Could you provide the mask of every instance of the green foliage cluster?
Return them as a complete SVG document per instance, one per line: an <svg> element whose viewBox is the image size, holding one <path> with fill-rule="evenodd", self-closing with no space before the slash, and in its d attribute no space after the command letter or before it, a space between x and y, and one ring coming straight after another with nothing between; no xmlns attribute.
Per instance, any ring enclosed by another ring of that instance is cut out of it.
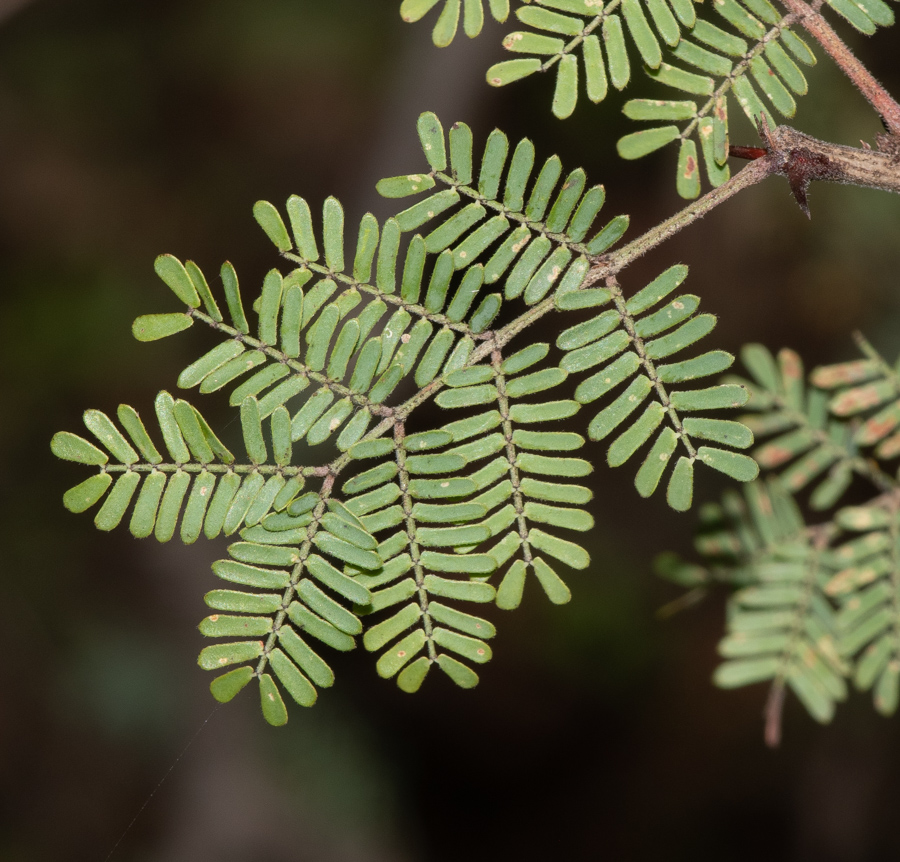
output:
<svg viewBox="0 0 900 862"><path fill-rule="evenodd" d="M606 196L579 168L564 176L559 158L548 158L534 177L535 147L525 139L513 148L499 130L489 135L476 171L471 130L459 122L446 132L434 114L422 114L417 126L429 171L384 179L377 187L389 199L428 194L381 224L370 213L362 217L351 254L345 243L344 210L335 198L326 199L318 227L304 198L290 197L283 214L269 202L256 203L254 216L286 264L266 274L250 320L234 268L226 262L220 272L227 316L197 264L162 255L155 271L185 307L181 311L140 316L132 329L138 341L162 339L202 322L221 342L180 372L178 388L225 393L240 417L246 461L234 457L194 406L163 391L154 403L164 456L133 407L120 406L117 424L100 410L85 413L85 425L98 444L64 431L52 439L56 456L98 468L96 473L66 493L64 504L77 513L99 504L94 524L105 531L119 525L131 506L130 531L162 541L239 534L213 572L228 585L205 596L213 612L199 628L218 642L200 653L201 667L226 671L210 684L214 697L225 702L256 678L265 719L276 726L288 720L281 690L306 707L335 679L320 649L351 650L360 636L380 675L414 692L435 666L464 689L479 682L474 666L490 660L494 623L469 612L471 603L516 609L530 575L557 605L572 597L557 568L586 569L589 554L567 536L594 526L584 507L593 491L576 481L592 473L582 434L556 427L591 404L587 438L609 442L607 462L619 467L652 440L634 482L641 495L651 495L668 469L667 498L673 508L685 511L692 504L694 464L699 461L740 481L754 480L759 468L742 450L753 444L753 434L744 424L703 414L743 406L749 395L743 384L691 385L729 367L735 358L721 350L679 357L713 329L715 317L697 313L699 297L676 293L688 270L675 265L628 298L612 275L603 287L587 286L590 263L621 239L629 220L620 215L591 233ZM555 344L527 341L516 347L515 337L548 313L561 322ZM415 410L433 400L443 417L434 427L415 427Z"/></svg>
<svg viewBox="0 0 900 862"><path fill-rule="evenodd" d="M785 685L794 692L816 721L830 721L837 702L846 699L848 678L861 690L872 689L876 709L887 716L896 712L900 695L900 486L895 469L885 469L900 456L900 374L860 338L864 359L815 369L806 383L801 359L791 350L782 350L776 359L761 345L747 345L741 356L753 379L744 382L752 394L748 406L756 412L742 420L760 436L777 435L752 453L763 468L780 474L746 485L743 496L732 491L720 503L702 507L696 546L704 565L690 564L670 554L659 561L660 573L691 590L694 599L716 582L737 587L729 603L728 632L718 648L725 661L715 673L715 682L724 688L771 680L773 694L769 703L778 703ZM808 501L812 511L833 509L849 489L854 476L867 481L876 493L867 504L839 507L831 519L808 525L792 495L814 485Z"/></svg>
<svg viewBox="0 0 900 862"><path fill-rule="evenodd" d="M552 112L561 119L570 116L577 106L583 76L585 93L591 102L603 102L611 86L621 91L633 82L632 65L636 58L651 81L682 94L680 98L642 98L629 100L622 109L631 120L653 123L652 127L626 135L617 143L620 157L635 160L670 144L678 144L676 183L680 196L691 200L701 193L700 153L708 183L715 188L728 179L729 101L741 109L754 127L761 116L775 129L775 115L790 118L796 113L796 97L806 94L809 87L801 66L813 66L817 59L808 45L790 28L798 23L796 14L784 14L768 0L715 0L707 17L699 17L693 0L522 0L514 15L527 29L510 32L501 43L508 52L526 56L500 62L487 69L487 82L500 87L536 73L556 70ZM892 8L883 0L828 0L828 7L865 35L895 22ZM434 31L434 42L441 47L453 41L460 12L460 0L446 0ZM480 34L484 17L481 0L464 4L464 30L471 38ZM404 0L400 11L405 21L417 21L436 5L438 0ZM494 19L505 22L510 12L508 1L489 3Z"/></svg>
<svg viewBox="0 0 900 862"><path fill-rule="evenodd" d="M900 454L900 365L890 366L860 337L862 360L805 371L797 353L750 344L741 353L747 374L709 381L732 367L732 354L695 348L716 326L696 295L680 292L688 267L675 264L627 295L618 276L631 261L734 191L739 180L625 246L626 214L597 224L607 195L578 168L566 173L556 155L538 163L533 143L492 131L477 159L472 131L462 122L446 131L434 113L424 113L416 126L428 168L380 180L382 197L409 202L382 223L367 212L347 246L343 205L328 197L318 220L303 197L255 204L254 217L281 257L247 311L232 264L219 271L226 313L198 265L162 254L154 267L184 309L136 318L132 332L140 342L167 338L201 322L220 342L180 372L178 389L223 394L239 414L246 460L232 454L194 405L163 390L154 402L160 449L135 410L122 404L114 420L92 409L83 419L96 443L64 431L51 441L54 454L97 470L63 496L73 513L97 506L95 526L110 531L128 516L133 536L184 541L238 535L212 570L228 587L208 592L201 667L218 672L210 689L224 703L256 679L264 717L275 726L288 721L282 692L304 707L335 681L324 648L350 651L360 639L380 675L415 693L435 667L463 689L476 685L497 627L472 604L513 610L530 581L557 605L572 599L561 568L587 569L590 555L570 534L591 530L590 444L602 443L609 467L640 461L633 484L647 498L664 483L670 508L690 510L698 461L745 485L700 508L699 564L668 554L658 562L661 574L690 590L674 605L690 604L721 583L732 589L716 684L728 688L769 681L766 739L777 742L785 693L791 690L815 719L827 723L852 683L873 693L877 710L892 715L900 700L900 480L893 463ZM767 0L715 0L710 21L698 16L693 0L522 0L514 14L524 29L508 34L502 45L518 57L491 66L487 79L495 87L556 68L553 114L562 119L574 112L582 85L594 103L630 83L635 56L652 80L695 99L632 99L623 108L629 118L655 125L619 140L619 155L630 160L678 142L677 189L687 199L701 194L700 157L713 188L729 180L729 97L756 126L793 115L815 55L792 30L802 12L783 14ZM483 0L402 0L401 17L416 22L435 10L434 42L448 46L461 23L469 38L483 31ZM826 0L828 6L864 34L894 22L884 0ZM865 481L875 490L865 505L840 506L847 493ZM509 0L488 0L487 13L504 23L512 11ZM834 514L811 524L794 498L808 491L808 510ZM522 337L546 317L547 342ZM821 177L805 163L808 175L790 176L793 186ZM717 415L739 407L749 411L735 421Z"/></svg>

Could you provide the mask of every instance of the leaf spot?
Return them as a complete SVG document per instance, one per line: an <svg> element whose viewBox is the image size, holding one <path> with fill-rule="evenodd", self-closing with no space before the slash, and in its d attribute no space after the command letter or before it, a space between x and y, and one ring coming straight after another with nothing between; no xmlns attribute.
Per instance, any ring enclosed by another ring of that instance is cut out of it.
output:
<svg viewBox="0 0 900 862"><path fill-rule="evenodd" d="M406 656L406 652L407 651L401 650L397 652L397 657L402 658Z"/></svg>
<svg viewBox="0 0 900 862"><path fill-rule="evenodd" d="M409 333L405 333L401 336L400 340L403 344L407 344L410 340L411 336Z"/></svg>

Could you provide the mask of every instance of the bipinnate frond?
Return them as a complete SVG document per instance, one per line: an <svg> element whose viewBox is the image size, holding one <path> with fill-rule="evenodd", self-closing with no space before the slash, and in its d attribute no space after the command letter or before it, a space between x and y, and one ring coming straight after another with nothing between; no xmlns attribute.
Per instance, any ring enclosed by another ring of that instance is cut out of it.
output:
<svg viewBox="0 0 900 862"><path fill-rule="evenodd" d="M794 351L782 348L776 360L762 344L746 345L741 353L742 362L752 375L753 381L742 380L752 394L747 407L755 412L740 419L759 437L774 437L756 448L752 454L764 471L780 470L781 481L790 492L796 493L820 479L810 497L810 506L817 510L827 509L836 504L849 486L854 474L865 476L880 486L884 477L872 463L860 455L858 443L850 425L829 416L828 394L817 385L807 386L802 361Z"/></svg>
<svg viewBox="0 0 900 862"><path fill-rule="evenodd" d="M163 391L155 401L156 417L170 462L163 458L134 408L120 404L117 415L125 434L100 410L87 410L83 416L86 427L107 452L83 438L65 431L54 435L51 449L60 458L98 467L97 473L64 494L64 505L72 512L82 512L104 500L94 519L97 528L108 531L118 526L137 493L129 527L131 534L141 538L153 535L160 541L169 541L181 521L180 538L190 544L203 532L207 538L233 533L246 523L256 524L272 506L284 507L304 487L304 468L289 466L290 456L282 457L277 465L266 465L264 442L262 453L250 451L251 462L238 464L194 406Z"/></svg>
<svg viewBox="0 0 900 862"><path fill-rule="evenodd" d="M243 639L205 648L199 659L202 668L214 670L234 664L243 665L212 682L212 694L221 701L229 700L255 676L259 679L263 712L269 723L283 724L287 715L277 687L266 669L269 665L282 685L300 705L309 706L316 700L315 687L331 685L332 672L295 629L338 649L351 649L361 624L341 602L364 604L370 600L369 591L334 567L351 564L361 570L381 568L376 541L344 506L328 497L331 481L321 469L292 466L291 420L283 406L278 407L264 430L257 400L248 394L240 407L248 463L237 463L196 409L162 391L156 401L156 413L170 462L165 463L134 408L122 404L117 414L128 438L99 410L86 411L84 424L119 464L109 464L109 455L83 438L63 431L54 437L51 448L59 457L100 468L96 474L67 492L63 500L70 511L84 511L106 497L94 520L99 529L110 530L120 523L134 498L129 530L137 537L153 535L162 542L171 539L180 521L182 541L190 544L202 533L208 538L241 530L242 541L228 546L231 559L217 562L212 570L232 588L208 593L205 601L214 609L232 613L210 615L199 627L205 636ZM319 482L320 491L301 494L307 477ZM275 464L269 465L267 438Z"/></svg>
<svg viewBox="0 0 900 862"><path fill-rule="evenodd" d="M663 610L667 612L696 602L718 583L738 589L731 599L727 634L719 649L726 661L715 673L716 683L727 688L772 679L767 715L767 741L777 744L784 687L792 689L815 719L827 722L846 693L845 679L851 678L860 690L872 689L875 708L884 715L894 715L900 702L900 485L892 473L884 472L877 462L895 460L900 419L900 375L859 335L856 339L865 359L815 368L807 386L800 357L786 348L775 357L759 344L746 345L740 356L754 379L742 382L751 395L747 406L756 412L741 419L759 436L775 436L752 453L764 470L780 470L780 476L745 486L745 502L734 492L725 493L721 506L707 505L701 508L701 526L694 544L703 559L699 565L668 553L657 560L658 574L689 590ZM832 508L856 475L869 481L878 492L867 504L840 508L831 521L807 527L791 495L811 484L827 470L829 474L814 488L809 501L811 509ZM865 457L860 450L874 446L873 457Z"/></svg>
<svg viewBox="0 0 900 862"><path fill-rule="evenodd" d="M352 650L363 627L352 607L372 601L369 589L340 570L349 564L364 572L381 568L377 541L348 509L325 493L310 492L297 498L281 512L273 512L241 532L242 541L228 546L230 558L213 563L213 572L228 583L229 588L210 591L205 597L206 604L218 612L201 621L200 630L206 637L230 639L203 649L198 660L202 669L213 670L240 665L213 680L210 690L220 703L232 699L254 676L259 680L262 711L269 724L280 725L287 721L287 712L275 678L301 707L315 704L318 689L331 686L335 676L326 662L307 641L311 639L339 651Z"/></svg>
<svg viewBox="0 0 900 862"><path fill-rule="evenodd" d="M875 447L871 454L880 461L893 461L900 453L900 374L895 366L890 366L861 335L857 334L856 340L864 359L817 368L811 374L811 383L829 394L828 408L833 415L847 421L852 432L852 443L861 448Z"/></svg>
<svg viewBox="0 0 900 862"><path fill-rule="evenodd" d="M783 14L767 0L723 0L712 5L717 14L713 20L698 19L693 0L614 0L606 4L593 0L527 0L515 12L521 23L531 29L512 32L503 39L503 47L514 54L531 55L496 63L487 72L488 83L498 87L555 67L556 81L552 109L557 118L569 117L577 105L582 70L586 95L596 104L606 99L610 85L622 91L633 80L628 42L652 80L694 98L676 100L634 99L623 108L630 119L655 123L651 128L625 136L618 144L622 158L636 159L675 141L679 142L677 189L684 198L698 197L701 187L700 152L709 183L716 187L728 178L728 97L729 93L755 126L758 117L765 117L772 129L777 125L769 107L782 116L792 117L796 109L795 96L807 93L807 82L799 64L812 65L816 59L807 44L790 29L797 16ZM870 13L881 22L892 23L891 9L881 0L875 0ZM864 10L846 0L835 0L842 13L852 5L858 27L864 18L874 25Z"/></svg>
<svg viewBox="0 0 900 862"><path fill-rule="evenodd" d="M752 458L728 449L745 449L753 444L753 433L739 422L690 414L742 407L750 394L741 384L721 383L700 389L685 389L681 386L722 372L732 364L735 357L723 351L710 351L688 359L670 361L712 331L717 320L711 314L696 314L700 297L688 294L667 299L687 277L687 267L680 265L671 267L626 301L615 278L607 281L608 287L556 295L557 305L563 309L614 306L587 320L561 332L556 345L566 353L560 367L572 374L591 371L574 392L578 404L590 404L608 395L627 382L628 386L591 418L587 433L592 440L606 440L616 433L606 454L611 467L626 463L651 438L655 439L634 480L638 492L646 498L656 490L671 461L675 465L669 475L667 497L670 506L683 512L692 504L694 463L699 461L741 482L754 480L760 471ZM720 446L695 445L697 440L710 441Z"/></svg>
<svg viewBox="0 0 900 862"><path fill-rule="evenodd" d="M245 308L235 269L222 266L223 307L197 264L162 254L155 271L183 305L183 311L140 316L132 328L139 341L165 338L200 322L211 328L220 342L182 370L177 386L205 394L223 391L240 414L246 460L236 460L189 403L161 392L155 407L168 458L162 457L134 410L121 407L118 427L99 411L88 411L84 420L101 447L66 432L53 438L58 456L97 467L98 473L65 494L73 512L100 503L96 525L109 530L122 520L133 498L133 535L170 539L180 523L183 541L240 533L213 571L228 584L206 596L214 613L201 623L202 634L220 641L201 652L201 667L226 671L210 685L216 699L227 701L255 677L267 721L281 725L287 718L282 691L307 707L333 679L320 645L349 651L360 635L380 674L412 693L436 666L464 689L479 682L474 667L490 660L494 624L470 604L516 609L530 580L556 605L571 600L563 569L586 569L590 556L571 536L594 526L584 507L593 494L582 482L594 468L581 454L586 438L556 423L575 418L582 405L609 399L589 421L588 436L597 441L615 435L606 460L617 467L646 445L651 447L635 483L643 496L653 493L678 447L683 449L668 480L668 502L679 510L691 505L693 465L697 459L744 482L758 473L753 459L731 450L751 445L753 435L739 423L692 414L743 405L747 392L732 384L686 389L680 385L719 373L734 360L720 351L669 361L714 328L712 315L696 315L697 296L668 297L686 277L686 267L673 267L627 300L611 274L602 288L584 287L589 272L623 235L629 219L619 215L590 235L605 198L602 185L590 188L580 168L564 176L559 158L549 158L534 177L535 149L527 139L513 148L499 130L489 136L476 174L471 130L458 122L446 133L435 115L422 114L417 127L429 170L381 180L377 188L388 198L426 195L381 224L370 213L362 217L351 255L346 247L343 207L328 197L318 221L303 198L290 197L283 215L272 203L257 202L253 214L287 265L265 275L258 296ZM544 315L575 317L554 345L515 340ZM419 427L417 409L430 401L444 414L439 427Z"/></svg>
<svg viewBox="0 0 900 862"><path fill-rule="evenodd" d="M618 215L585 242L606 199L603 185L588 187L584 169L578 168L568 173L560 186L562 163L555 155L544 161L535 177L535 147L527 138L518 142L510 155L510 142L503 132L495 129L487 138L476 179L472 131L463 123L455 123L447 135L435 114L423 113L418 122L419 137L430 171L382 179L376 187L387 198L405 198L441 186L446 187L402 211L394 218L403 232L419 229L429 223L430 231L424 238L425 251L438 254L451 249L454 269L464 269L483 257L484 282L491 285L506 276L504 295L507 300L521 296L530 305L542 300L558 280L562 292L579 288L587 269L587 256L604 254L622 237L629 225L628 215Z"/></svg>
<svg viewBox="0 0 900 862"><path fill-rule="evenodd" d="M862 690L872 689L875 708L884 715L892 715L897 709L900 678L900 498L895 490L881 496L865 506L848 507L838 512L834 520L842 529L858 535L832 550L832 566L838 569L825 586L825 592L840 605L837 616L838 644L842 656L855 662L853 677L856 686Z"/></svg>
<svg viewBox="0 0 900 862"><path fill-rule="evenodd" d="M796 503L778 479L746 484L743 496L728 491L721 506L705 506L704 520L695 542L704 565L688 564L667 555L660 567L664 575L688 587L705 587L717 581L737 588L729 600L726 635L718 647L724 660L714 673L714 682L725 689L763 682L770 682L766 727L767 742L777 745L785 688L792 690L813 718L823 723L832 720L836 703L846 698L845 677L849 670L839 651L839 627L834 609L825 592L836 567L829 544L840 531L833 523L808 528Z"/></svg>
<svg viewBox="0 0 900 862"><path fill-rule="evenodd" d="M291 439L317 445L327 441L341 428L335 443L343 452L362 437L375 419L388 413L382 404L412 369L434 328L423 308L411 334L405 333L413 317L402 307L396 309L379 336L370 335L390 308L384 301L363 303L357 280L315 276L321 273L306 267L295 269L286 276L274 269L267 274L256 307L259 317L255 335L251 335L233 267L225 263L222 273L232 324L192 306L186 315L154 315L137 318L133 329L142 340L171 334L171 328L155 329L157 318L201 320L228 339L183 370L177 382L181 388L199 387L201 394L230 388L230 404L238 407L249 394L258 399L261 418L270 416L275 409L303 395L304 408L291 417ZM325 205L325 246L328 274L343 270L343 213L338 202L330 198ZM206 283L199 268L189 262L184 266L169 255L157 260L157 270L175 293L177 284ZM496 315L500 303L486 298L470 317L470 328L476 329ZM285 230L273 206L261 202L253 211L267 228L273 218ZM446 335L456 336L448 319L434 340L447 347ZM452 364L461 362L470 341L449 357ZM309 221L309 212L302 200L296 199L296 206ZM435 353L425 354L433 366ZM310 227L309 242L316 243ZM449 283L443 283L444 299ZM470 289L467 304L474 299Z"/></svg>
<svg viewBox="0 0 900 862"><path fill-rule="evenodd" d="M806 530L800 513L790 496L775 483L757 486L746 495L750 516L739 514L732 538L742 547L737 558L743 562L753 580L731 597L726 634L718 649L725 660L716 670L713 681L723 689L771 680L767 728L769 743L776 742L784 686L791 689L814 719L825 724L833 717L836 702L846 699L845 666L838 652L835 613L823 592L833 571L827 545L834 531L826 527ZM752 546L745 539L754 534Z"/></svg>

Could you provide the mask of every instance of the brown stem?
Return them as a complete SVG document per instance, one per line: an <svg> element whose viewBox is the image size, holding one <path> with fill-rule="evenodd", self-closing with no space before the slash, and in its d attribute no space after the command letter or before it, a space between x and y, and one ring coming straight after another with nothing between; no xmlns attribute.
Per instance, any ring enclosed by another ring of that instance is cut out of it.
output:
<svg viewBox="0 0 900 862"><path fill-rule="evenodd" d="M896 154L868 149L858 149L821 141L786 126L779 126L773 132L764 127L763 134L769 146L771 171L786 177L799 204L809 218L809 211L806 194L810 181L819 180L879 189L900 193L900 159Z"/></svg>
<svg viewBox="0 0 900 862"><path fill-rule="evenodd" d="M892 135L900 137L900 105L871 74L835 32L821 14L802 0L781 0L782 4L791 12L797 15L802 25L818 42L837 64L881 116L888 130Z"/></svg>
<svg viewBox="0 0 900 862"><path fill-rule="evenodd" d="M610 275L614 275L642 255L713 210L717 206L744 189L761 181L775 171L767 155L750 163L737 174L686 207L678 213L617 250L597 258L581 287L587 287Z"/></svg>

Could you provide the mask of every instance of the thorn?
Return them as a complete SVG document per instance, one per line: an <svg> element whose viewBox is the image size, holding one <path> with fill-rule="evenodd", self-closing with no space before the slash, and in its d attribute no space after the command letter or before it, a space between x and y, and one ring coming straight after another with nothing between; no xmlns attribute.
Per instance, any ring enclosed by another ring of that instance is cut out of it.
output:
<svg viewBox="0 0 900 862"><path fill-rule="evenodd" d="M807 192L810 180L806 173L794 165L789 165L787 171L787 177L791 191L801 209L810 220L811 215L808 203Z"/></svg>
<svg viewBox="0 0 900 862"><path fill-rule="evenodd" d="M863 149L870 150L872 149L871 145L867 142L863 140L860 140L861 145Z"/></svg>
<svg viewBox="0 0 900 862"><path fill-rule="evenodd" d="M787 179L793 196L807 218L811 218L808 197L809 184L814 180L842 181L845 175L840 164L830 159L828 155L816 149L814 140L783 126L771 133L763 116L758 123L758 127L765 136L770 150L771 172L783 176Z"/></svg>

